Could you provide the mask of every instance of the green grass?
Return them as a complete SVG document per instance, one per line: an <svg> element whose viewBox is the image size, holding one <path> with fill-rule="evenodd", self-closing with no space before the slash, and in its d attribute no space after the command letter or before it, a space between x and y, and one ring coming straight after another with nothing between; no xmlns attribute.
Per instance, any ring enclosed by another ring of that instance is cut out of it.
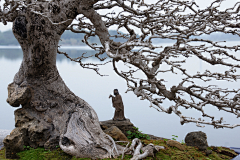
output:
<svg viewBox="0 0 240 160"><path fill-rule="evenodd" d="M183 144L187 150L181 151L175 147L171 147L167 146L165 141L163 140L142 140L143 144L146 145L150 143L152 143L156 145L164 146L166 150L162 150L158 152L155 156L156 157L147 157L146 160L155 160L153 159L160 160L212 160L229 160L233 158L219 153L223 150L227 150L231 151L230 149L222 148L224 147L219 147L214 151L212 147L208 147L209 150L213 150L212 154L208 156L206 156L205 152L201 151L200 151L195 147L185 146L187 145ZM65 153L58 147L56 150L52 151L46 150L43 148L39 148L35 149L28 147L25 148L27 149L23 151L18 153L20 160L91 160L88 158L79 158L73 157ZM6 160L5 157L5 149L3 148L0 152L0 160ZM125 155L124 159L127 160L131 158L133 156L127 155ZM121 159L121 156L116 159Z"/></svg>

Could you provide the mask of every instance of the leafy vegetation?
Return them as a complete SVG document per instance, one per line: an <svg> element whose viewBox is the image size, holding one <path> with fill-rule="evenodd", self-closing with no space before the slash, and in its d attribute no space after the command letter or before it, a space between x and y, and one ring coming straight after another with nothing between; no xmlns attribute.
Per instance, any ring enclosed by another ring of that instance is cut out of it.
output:
<svg viewBox="0 0 240 160"><path fill-rule="evenodd" d="M135 129L135 132L127 131L128 136L126 137L129 139L139 138L140 139L145 139L150 140L150 139L149 135L141 133L143 132L138 130L140 129L136 127L132 127Z"/></svg>
<svg viewBox="0 0 240 160"><path fill-rule="evenodd" d="M185 144L185 141L183 140L179 143L184 144Z"/></svg>
<svg viewBox="0 0 240 160"><path fill-rule="evenodd" d="M170 139L177 141L178 136L176 135L171 135L174 136ZM179 143L184 144L185 144L185 141L183 140ZM162 140L166 142L169 140L167 139Z"/></svg>
<svg viewBox="0 0 240 160"><path fill-rule="evenodd" d="M155 158L151 157L147 157L146 160L151 160L155 159L160 160L187 160L191 159L196 160L229 160L234 158L223 154L221 154L224 149L233 153L235 152L231 150L223 147L208 147L208 150L212 150L213 151L211 155L207 156L205 152L204 151L200 151L195 147L188 146L184 145L186 149L186 150L182 151L174 147L171 147L167 146L166 141L162 140L142 140L144 146L145 145L152 143L156 145L164 146L166 148L164 150L160 150L160 151L156 153ZM24 151L17 153L21 160L73 160L91 160L87 158L79 158L73 157L63 152L59 147L60 146L56 146L56 150L52 151L46 150L44 148L40 148L34 149L28 146L26 146ZM5 157L5 149L3 148L0 152L0 159L2 160L6 160ZM129 160L132 156L128 155L124 156L124 160ZM117 159L118 160L122 159L120 155Z"/></svg>
<svg viewBox="0 0 240 160"><path fill-rule="evenodd" d="M171 135L174 137L171 139L176 141L178 139L175 139L179 137L175 135Z"/></svg>

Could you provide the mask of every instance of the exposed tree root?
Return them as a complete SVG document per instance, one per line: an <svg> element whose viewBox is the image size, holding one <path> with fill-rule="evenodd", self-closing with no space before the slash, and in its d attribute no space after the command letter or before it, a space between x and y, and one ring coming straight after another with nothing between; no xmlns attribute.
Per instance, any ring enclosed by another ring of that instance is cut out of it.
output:
<svg viewBox="0 0 240 160"><path fill-rule="evenodd" d="M137 160L145 158L149 156L153 156L154 158L154 153L160 150L160 149L164 149L164 147L162 146L155 146L152 144L150 144L144 147L143 146L141 142L138 138L134 138L131 145L126 152L127 154L127 152L131 152L133 156L131 159L132 160ZM142 153L142 155L140 151L144 152ZM136 144L137 146L135 149Z"/></svg>
<svg viewBox="0 0 240 160"><path fill-rule="evenodd" d="M103 132L100 127L99 121L95 112L90 106L86 103L84 108L75 108L76 110L72 114L68 123L67 124L67 128L65 133L61 134L60 138L59 145L63 151L71 155L81 158L115 158L120 155L124 147L120 146L117 146L113 139L108 135Z"/></svg>
<svg viewBox="0 0 240 160"><path fill-rule="evenodd" d="M162 146L155 146L152 144L150 144L144 147L143 146L140 139L136 138L132 140L132 143L130 147L128 149L130 142L124 141L117 141L115 142L110 136L106 134L106 137L110 140L112 144L110 146L108 142L108 144L105 144L105 146L102 145L94 147L99 148L106 150L108 152L107 153L101 156L98 157L101 158L116 158L121 155L123 160L125 154L129 154L134 156L130 159L133 160L137 160L145 158L149 156L150 156L154 157L154 153L160 150L161 149L166 149ZM67 153L78 157L82 157L81 149L80 149L78 145L73 142L63 135L61 135L60 138L59 144L62 150ZM115 144L119 142L125 142L127 143L126 147L123 147L117 144ZM141 151L143 152L141 155Z"/></svg>

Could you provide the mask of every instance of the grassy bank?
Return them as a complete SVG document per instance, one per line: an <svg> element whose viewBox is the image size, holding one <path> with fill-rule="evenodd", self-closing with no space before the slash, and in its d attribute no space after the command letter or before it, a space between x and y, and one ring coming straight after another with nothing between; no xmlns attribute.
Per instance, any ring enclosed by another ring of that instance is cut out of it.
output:
<svg viewBox="0 0 240 160"><path fill-rule="evenodd" d="M174 147L170 147L166 145L166 141L162 140L142 140L143 144L146 145L150 143L152 143L156 145L164 146L166 150L162 150L157 153L156 154L154 158L152 157L145 158L149 160L151 159L164 160L211 160L231 160L233 157L233 155L237 155L234 151L227 148L221 147L208 147L208 150L212 150L212 154L206 157L206 153L202 151L199 151L196 147L192 147L184 145L186 149L183 151L179 150L179 149ZM26 147L25 151L23 151L19 153L18 154L21 160L74 160L91 160L87 158L76 158L69 155L65 153L64 153L58 146L56 150L52 151L46 150L43 148L39 148L35 149L28 147ZM5 157L5 149L3 148L0 152L0 159L2 160L6 160ZM126 155L123 159L129 159L132 157L130 155ZM121 157L116 158L121 160Z"/></svg>

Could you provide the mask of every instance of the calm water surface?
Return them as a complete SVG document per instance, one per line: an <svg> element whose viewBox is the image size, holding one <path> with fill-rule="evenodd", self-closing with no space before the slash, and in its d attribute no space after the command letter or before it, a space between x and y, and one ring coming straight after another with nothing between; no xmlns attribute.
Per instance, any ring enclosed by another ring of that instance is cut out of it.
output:
<svg viewBox="0 0 240 160"><path fill-rule="evenodd" d="M180 125L179 117L174 114L169 114L158 112L154 109L149 107L150 106L149 102L139 100L132 92L125 93L126 89L126 84L124 80L116 75L114 72L111 63L100 68L100 72L103 74L107 74L110 76L101 77L91 70L83 69L76 63L68 60L60 54L57 59L57 65L60 74L69 88L78 96L84 99L95 109L101 121L112 119L114 111L112 107L111 100L107 97L112 93L113 89L118 88L121 95L122 95L125 108L125 116L131 120L141 131L158 136L172 139L172 135L177 135L179 141L183 140L188 132L197 131L202 131L206 133L209 145L223 146L240 147L240 127L232 129L215 129L211 126L207 126L204 128L200 128L193 124L188 124ZM20 66L22 58L22 53L20 49L9 49L0 48L0 109L0 129L5 129L12 130L14 127L14 110L17 109L12 107L6 102L7 96L7 87L9 83L11 83L15 74L18 70ZM240 118L237 118L231 114L220 111L211 106L205 109L211 114L218 118L223 116L228 123L233 124L240 123ZM185 114L197 118L201 117L201 114L196 110L190 109L188 110L180 110ZM198 69L199 70L204 69L204 64L194 61L190 63L190 70ZM91 55L91 51L74 49L69 49L65 48L65 50L73 56L75 56L81 52L87 52ZM169 76L169 82L175 82L176 78ZM236 87L236 83L225 87ZM238 89L239 87L239 81L238 83Z"/></svg>

